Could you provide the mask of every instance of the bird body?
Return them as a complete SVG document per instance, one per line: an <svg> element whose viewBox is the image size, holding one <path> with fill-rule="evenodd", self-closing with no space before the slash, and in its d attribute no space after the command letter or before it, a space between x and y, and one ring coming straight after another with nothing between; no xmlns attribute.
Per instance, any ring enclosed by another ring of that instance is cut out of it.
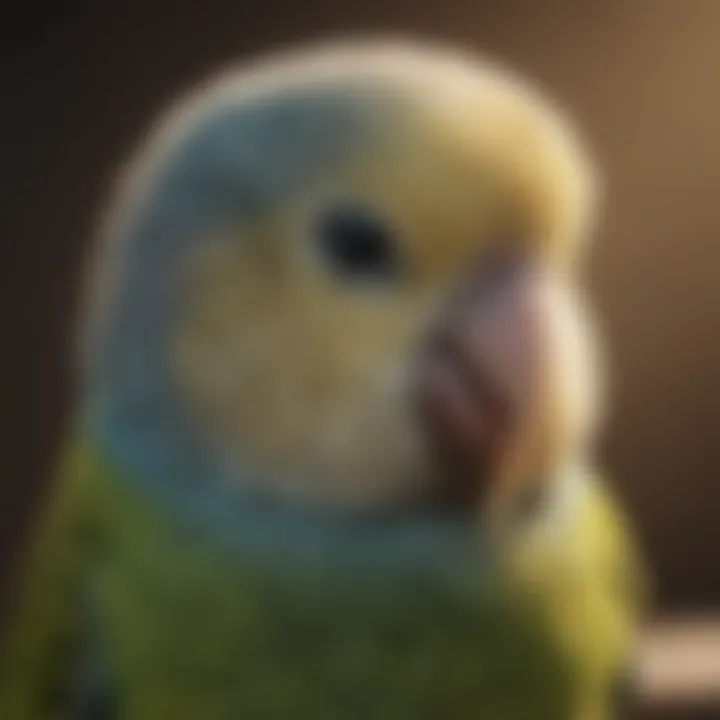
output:
<svg viewBox="0 0 720 720"><path fill-rule="evenodd" d="M576 309L574 258L583 246L592 206L592 171L561 121L531 90L503 71L448 51L391 44L317 50L230 73L185 99L151 134L123 179L104 228L99 264L92 276L83 341L83 393L53 496L47 500L24 571L18 618L4 656L0 716L16 720L163 720L456 718L606 720L616 717L618 684L629 670L640 599L640 571L623 515L595 472L587 452L595 384L581 324L562 319L541 346L546 369L535 371L528 321L516 316L525 303L545 314L550 302L542 288L567 289L565 307ZM491 293L474 269L498 243L524 256ZM422 368L430 355L451 381L464 383L458 405ZM489 412L497 404L513 418L497 453L483 428L506 426ZM471 451L461 448L463 405L476 392L481 398L463 416L471 419ZM417 387L430 389L424 414L414 407ZM471 297L444 318L458 287Z"/></svg>
<svg viewBox="0 0 720 720"><path fill-rule="evenodd" d="M442 528L421 522L338 523L329 518L287 518L264 506L238 513L221 495L202 506L191 497L169 504L131 481L97 448L88 443L69 454L64 482L39 535L28 585L30 597L13 635L14 652L0 706L4 717L22 719L124 717L140 720L254 717L376 718L477 717L478 707L495 718L609 718L614 711L616 675L631 656L635 596L616 594L634 586L631 547L613 504L589 478L569 477L566 501L575 493L563 523L548 515L502 555L470 527L452 524Z"/></svg>

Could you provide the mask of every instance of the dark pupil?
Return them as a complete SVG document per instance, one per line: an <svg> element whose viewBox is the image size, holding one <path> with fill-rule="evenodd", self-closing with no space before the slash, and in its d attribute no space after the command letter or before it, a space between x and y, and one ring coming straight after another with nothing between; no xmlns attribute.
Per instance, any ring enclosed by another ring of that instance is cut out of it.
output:
<svg viewBox="0 0 720 720"><path fill-rule="evenodd" d="M343 208L334 211L324 218L320 230L320 239L323 251L335 270L345 275L360 277L379 277L393 275L396 271L396 263L391 242L386 228L381 219L364 210Z"/></svg>

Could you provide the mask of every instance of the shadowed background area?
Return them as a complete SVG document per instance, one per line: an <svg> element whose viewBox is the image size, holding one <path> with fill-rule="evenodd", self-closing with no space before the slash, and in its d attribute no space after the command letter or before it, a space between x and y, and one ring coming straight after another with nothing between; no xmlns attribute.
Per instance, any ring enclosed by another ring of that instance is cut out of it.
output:
<svg viewBox="0 0 720 720"><path fill-rule="evenodd" d="M11 10L4 24L3 57L2 262L2 435L0 495L0 581L8 579L21 532L48 477L72 397L71 325L83 254L89 243L92 224L115 168L138 139L147 121L178 91L224 62L292 41L333 34L386 31L456 40L506 59L545 85L578 119L607 173L607 209L588 277L611 352L615 401L603 451L613 479L635 517L657 578L662 609L702 609L720 606L720 348L720 214L716 197L720 184L720 94L716 77L720 61L720 4L715 0L554 1L324 0L277 0L251 5L220 0L130 1L58 5L29 19Z"/></svg>

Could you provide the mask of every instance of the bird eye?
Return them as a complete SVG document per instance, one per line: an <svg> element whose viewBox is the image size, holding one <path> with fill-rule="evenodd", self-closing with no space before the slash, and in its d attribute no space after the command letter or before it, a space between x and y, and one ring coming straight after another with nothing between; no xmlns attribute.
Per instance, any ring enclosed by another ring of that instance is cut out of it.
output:
<svg viewBox="0 0 720 720"><path fill-rule="evenodd" d="M332 209L321 219L317 233L322 253L334 271L340 275L356 279L387 279L396 275L398 268L397 258L390 231L383 219L364 208L345 206Z"/></svg>

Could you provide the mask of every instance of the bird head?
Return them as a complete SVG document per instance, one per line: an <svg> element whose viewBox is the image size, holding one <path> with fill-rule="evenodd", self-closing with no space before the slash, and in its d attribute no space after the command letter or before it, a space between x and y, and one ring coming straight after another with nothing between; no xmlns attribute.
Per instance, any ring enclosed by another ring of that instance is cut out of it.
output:
<svg viewBox="0 0 720 720"><path fill-rule="evenodd" d="M136 455L171 452L184 461L203 448L205 482L217 482L213 468L223 468L223 482L287 505L342 508L362 512L426 504L475 510L491 497L515 498L553 467L578 453L588 435L597 400L589 330L576 280L578 262L590 231L596 193L594 171L567 118L524 80L497 64L447 48L400 42L337 43L289 53L226 72L185 96L159 119L123 175L108 215L91 288L85 348L88 394L101 420L119 432Z"/></svg>

